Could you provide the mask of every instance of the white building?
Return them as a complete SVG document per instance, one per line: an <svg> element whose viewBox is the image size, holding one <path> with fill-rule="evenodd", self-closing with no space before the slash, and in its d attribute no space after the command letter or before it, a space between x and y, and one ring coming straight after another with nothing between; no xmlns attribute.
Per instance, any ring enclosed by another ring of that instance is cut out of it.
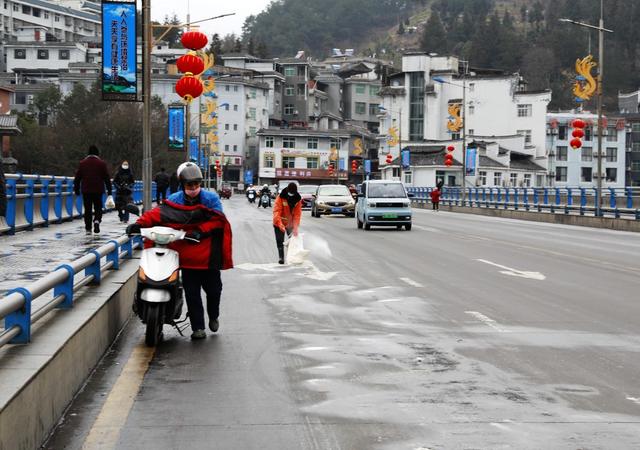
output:
<svg viewBox="0 0 640 450"><path fill-rule="evenodd" d="M399 157L401 148L409 148L411 152L420 151L427 145L432 153L438 147L455 146L454 159L460 165L462 161L462 131L452 134L447 128L449 104L465 103L464 114L467 144L478 145L475 175L466 176L466 186L496 186L491 174L496 172L495 167L488 166L483 170L484 163L495 165L491 160L502 160L499 170L501 186L505 179L516 186L526 184L537 185L543 182L542 172L546 170L545 126L547 106L551 99L551 92L524 92L521 77L516 74L508 75L494 71L470 71L465 77L461 76L460 63L456 57L432 56L422 53L408 53L403 56L402 72L391 77L390 86L382 89L381 137L380 160L382 176L386 178L396 178L400 176ZM422 186L435 184L436 177L449 185L461 185L462 169L456 166L446 167L443 158L426 158L431 164L403 171L403 181L409 185ZM389 146L390 128L395 128L400 142ZM393 162L385 167L387 153L392 153Z"/></svg>
<svg viewBox="0 0 640 450"><path fill-rule="evenodd" d="M560 112L547 114L547 146L549 150L549 185L565 187L596 187L598 182L598 171L597 115L589 113ZM625 186L626 133L624 119L620 122L612 120L608 123L602 145L602 178L604 187L620 188ZM585 136L582 140L583 146L579 149L571 148L570 143L573 129L571 125L574 120L579 118L586 122Z"/></svg>

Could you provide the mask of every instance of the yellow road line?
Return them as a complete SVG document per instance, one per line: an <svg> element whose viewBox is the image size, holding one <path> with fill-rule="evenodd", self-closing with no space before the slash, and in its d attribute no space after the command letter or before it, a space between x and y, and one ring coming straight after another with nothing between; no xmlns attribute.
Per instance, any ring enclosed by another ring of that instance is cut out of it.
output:
<svg viewBox="0 0 640 450"><path fill-rule="evenodd" d="M119 438L121 430L125 424L149 365L154 355L155 349L139 344L133 350L119 377L110 392L81 449L92 450L97 449L106 450L115 448Z"/></svg>

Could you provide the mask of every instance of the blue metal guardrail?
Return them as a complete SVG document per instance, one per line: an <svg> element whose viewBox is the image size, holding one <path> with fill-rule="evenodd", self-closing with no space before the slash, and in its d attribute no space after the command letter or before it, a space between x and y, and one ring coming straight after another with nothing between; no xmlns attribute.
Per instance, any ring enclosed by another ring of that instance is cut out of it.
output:
<svg viewBox="0 0 640 450"><path fill-rule="evenodd" d="M474 187L466 188L466 198L463 206L461 187L443 187L440 201L444 205L451 205L484 208L507 209L568 214L590 215L595 216L596 210L594 204L596 193L596 188L567 187L514 188L502 187ZM603 192L603 201L602 216L640 220L640 188L606 188ZM417 204L427 204L430 200L430 194L434 187L408 187L407 192L414 194L412 201Z"/></svg>
<svg viewBox="0 0 640 450"><path fill-rule="evenodd" d="M88 284L99 284L108 270L118 270L121 258L131 258L134 249L142 246L142 240L140 236L129 237L125 235L108 243L69 263L60 265L57 269L35 282L23 287L18 287L7 292L5 296L0 299L0 320L4 319L4 330L0 334L0 347L8 343L15 344L24 344L30 342L32 325L54 309L69 309L73 307L75 299L74 293ZM53 298L35 311L31 311L32 301L43 295L53 289ZM84 276L79 280L76 276L84 269Z"/></svg>
<svg viewBox="0 0 640 450"><path fill-rule="evenodd" d="M73 178L69 177L19 174L5 174L6 180L7 204L7 214L5 218L0 217L0 233L13 234L17 231L24 230L30 230L37 226L47 226L52 223L59 223L81 217L83 213L82 196L75 196L73 189ZM143 197L143 186L142 181L136 181L133 190L133 197L134 203L142 203ZM153 182L152 195L156 199L156 186ZM103 197L103 206L106 199L106 193ZM115 187L112 195L115 195Z"/></svg>

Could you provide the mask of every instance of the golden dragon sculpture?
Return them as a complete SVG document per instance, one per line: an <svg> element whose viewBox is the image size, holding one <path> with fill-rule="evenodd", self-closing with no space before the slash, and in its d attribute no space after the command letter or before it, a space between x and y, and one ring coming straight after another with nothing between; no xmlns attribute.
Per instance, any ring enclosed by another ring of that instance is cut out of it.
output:
<svg viewBox="0 0 640 450"><path fill-rule="evenodd" d="M447 127L449 131L456 133L460 131L462 127L463 123L463 119L462 119L460 114L461 110L461 104L457 103L453 103L448 105L448 112L450 117L447 123Z"/></svg>
<svg viewBox="0 0 640 450"><path fill-rule="evenodd" d="M573 93L579 102L586 101L590 99L596 91L597 87L597 82L591 74L592 69L597 66L597 63L593 61L593 55L589 55L584 58L576 60L575 68L578 75L573 87Z"/></svg>

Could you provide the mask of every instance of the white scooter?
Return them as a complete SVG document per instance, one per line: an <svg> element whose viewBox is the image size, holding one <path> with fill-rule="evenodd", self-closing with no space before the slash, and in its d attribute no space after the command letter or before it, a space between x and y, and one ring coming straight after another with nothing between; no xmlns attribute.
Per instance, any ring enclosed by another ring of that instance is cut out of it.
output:
<svg viewBox="0 0 640 450"><path fill-rule="evenodd" d="M145 340L146 346L156 346L162 338L162 331L164 324L174 325L182 336L181 328L177 325L185 320L177 322L181 315L183 303L183 295L179 273L179 253L167 247L171 243L183 239L186 235L185 231L159 226L141 229L141 234L144 239L153 241L154 245L142 251L138 275L134 311L146 326Z"/></svg>

